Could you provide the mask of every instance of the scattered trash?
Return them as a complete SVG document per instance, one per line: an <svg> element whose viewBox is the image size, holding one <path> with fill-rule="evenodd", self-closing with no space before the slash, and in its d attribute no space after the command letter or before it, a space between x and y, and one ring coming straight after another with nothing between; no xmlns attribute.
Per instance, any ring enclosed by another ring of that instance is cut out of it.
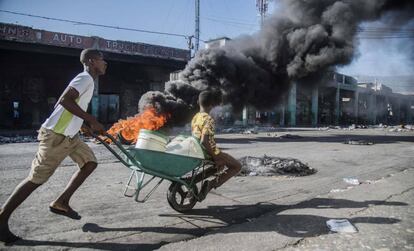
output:
<svg viewBox="0 0 414 251"><path fill-rule="evenodd" d="M414 130L414 129L413 125L407 125L403 124L395 126L392 126L380 124L372 127L375 128L384 130L388 130L390 132L410 132Z"/></svg>
<svg viewBox="0 0 414 251"><path fill-rule="evenodd" d="M360 183L358 179L354 178L343 178L344 181L349 184L354 185L359 185Z"/></svg>
<svg viewBox="0 0 414 251"><path fill-rule="evenodd" d="M1 136L0 134L0 144L15 143L31 143L38 142L37 135L37 134L35 135L30 135L22 136L18 135L10 136ZM80 139L84 141L89 141L96 140L93 138L83 136L85 135L80 135Z"/></svg>
<svg viewBox="0 0 414 251"><path fill-rule="evenodd" d="M327 225L330 230L331 231L341 233L355 233L359 231L346 219L331 219L326 222Z"/></svg>
<svg viewBox="0 0 414 251"><path fill-rule="evenodd" d="M220 132L225 133L239 133L240 131L240 129L238 128L225 128L220 130L222 131Z"/></svg>
<svg viewBox="0 0 414 251"><path fill-rule="evenodd" d="M365 140L360 140L348 139L342 143L345 143L343 144L358 145L372 145L375 143Z"/></svg>
<svg viewBox="0 0 414 251"><path fill-rule="evenodd" d="M15 135L17 136L8 137L4 136L0 136L0 144L11 143L24 143L37 142L37 136L25 136Z"/></svg>
<svg viewBox="0 0 414 251"><path fill-rule="evenodd" d="M246 176L257 176L255 175L265 176L286 175L301 176L310 175L316 173L316 169L311 168L305 164L296 159L292 158L286 158L272 157L264 155L262 158L256 157L247 156L238 160L242 163L242 169L239 175Z"/></svg>
<svg viewBox="0 0 414 251"><path fill-rule="evenodd" d="M348 187L345 189L333 189L329 192L332 193L337 193L346 191L350 189L352 187Z"/></svg>
<svg viewBox="0 0 414 251"><path fill-rule="evenodd" d="M381 180L366 180L362 182L360 183L362 184L374 184L380 181Z"/></svg>
<svg viewBox="0 0 414 251"><path fill-rule="evenodd" d="M248 129L244 131L243 130L242 134L258 134L258 132L256 130L252 129Z"/></svg>
<svg viewBox="0 0 414 251"><path fill-rule="evenodd" d="M279 136L279 138L294 139L298 139L302 138L301 136L297 135L288 134L284 134L284 135Z"/></svg>

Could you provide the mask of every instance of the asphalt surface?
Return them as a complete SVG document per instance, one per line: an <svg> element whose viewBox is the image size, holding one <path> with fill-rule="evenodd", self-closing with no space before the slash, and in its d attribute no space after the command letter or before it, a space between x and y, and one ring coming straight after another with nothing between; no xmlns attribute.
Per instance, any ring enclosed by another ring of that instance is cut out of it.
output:
<svg viewBox="0 0 414 251"><path fill-rule="evenodd" d="M79 220L74 220L48 212L48 205L63 189L77 167L69 159L64 161L51 179L32 194L15 212L10 221L11 230L25 239L10 246L0 245L1 250L162 250L414 250L414 214L413 210L414 164L414 132L390 132L385 129L328 130L286 129L279 132L252 134L228 134L218 135L218 144L225 151L237 157L266 155L287 158L295 158L318 170L316 174L300 177L283 176L265 177L254 176L236 177L209 195L206 200L197 204L190 213L180 214L170 208L166 199L166 192L170 182L164 181L146 203L135 203L132 198L124 197L122 192L129 175L129 170L116 160L103 146L90 143L94 150L100 163L98 168L72 198L71 205L83 217ZM37 143L0 144L0 204L4 203L14 188L28 173L30 165L37 148ZM325 224L328 219L347 219L358 229L358 233L332 233ZM354 145L342 144L347 139L370 141L374 145ZM343 178L357 178L362 184L354 185L346 183ZM300 137L278 137L288 134Z"/></svg>

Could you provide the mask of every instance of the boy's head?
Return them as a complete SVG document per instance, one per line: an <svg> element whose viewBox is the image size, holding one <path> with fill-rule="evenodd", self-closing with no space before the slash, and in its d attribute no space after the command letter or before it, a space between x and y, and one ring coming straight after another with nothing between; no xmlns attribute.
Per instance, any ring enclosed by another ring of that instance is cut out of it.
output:
<svg viewBox="0 0 414 251"><path fill-rule="evenodd" d="M80 61L82 64L91 68L99 74L97 75L101 75L105 73L107 66L107 64L103 58L103 53L98 50L90 48L82 50L82 51L80 55Z"/></svg>
<svg viewBox="0 0 414 251"><path fill-rule="evenodd" d="M212 108L221 104L222 100L221 92L219 91L207 90L200 92L198 102L201 107L206 108Z"/></svg>

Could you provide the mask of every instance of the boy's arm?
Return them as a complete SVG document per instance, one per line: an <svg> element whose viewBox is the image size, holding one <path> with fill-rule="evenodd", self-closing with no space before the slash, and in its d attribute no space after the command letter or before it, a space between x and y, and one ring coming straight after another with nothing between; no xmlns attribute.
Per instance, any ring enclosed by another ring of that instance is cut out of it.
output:
<svg viewBox="0 0 414 251"><path fill-rule="evenodd" d="M212 135L208 134L203 134L201 137L201 143L205 148L208 154L211 156L217 167L223 166L225 164L223 161L222 156L220 153L220 151L216 152L215 150L211 145L210 137L214 137Z"/></svg>
<svg viewBox="0 0 414 251"><path fill-rule="evenodd" d="M210 139L211 135L202 134L201 136L201 140L200 140L202 145L203 145L209 155L214 158L215 155L214 150L211 146L210 143Z"/></svg>
<svg viewBox="0 0 414 251"><path fill-rule="evenodd" d="M82 110L76 102L76 100L79 96L79 92L74 88L73 87L69 87L67 91L65 93L60 100L59 104L63 106L66 110L70 112L74 115L77 116L87 122L93 131L101 133L105 131L103 125L98 122L95 117L86 112Z"/></svg>

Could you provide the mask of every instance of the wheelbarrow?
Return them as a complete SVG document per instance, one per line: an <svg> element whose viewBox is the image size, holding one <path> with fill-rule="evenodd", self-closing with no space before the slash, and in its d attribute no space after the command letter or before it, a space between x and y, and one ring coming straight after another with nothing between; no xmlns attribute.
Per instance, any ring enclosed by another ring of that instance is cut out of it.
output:
<svg viewBox="0 0 414 251"><path fill-rule="evenodd" d="M165 179L171 182L167 192L167 200L170 206L175 210L182 213L192 209L196 203L202 201L196 184L203 184L207 178L216 174L218 170L215 166L213 161L204 159L162 152L143 149L139 149L132 147L126 148L117 140L109 134L104 134L115 144L112 146L99 136L93 134L93 136L103 144L120 162L131 170L129 178L124 191L124 196L130 197L134 197L135 201L143 203L149 199L152 194ZM141 195L141 190L150 184L154 185L147 194ZM132 180L135 176L135 182ZM116 149L120 150L119 154ZM159 178L158 182L156 178Z"/></svg>

